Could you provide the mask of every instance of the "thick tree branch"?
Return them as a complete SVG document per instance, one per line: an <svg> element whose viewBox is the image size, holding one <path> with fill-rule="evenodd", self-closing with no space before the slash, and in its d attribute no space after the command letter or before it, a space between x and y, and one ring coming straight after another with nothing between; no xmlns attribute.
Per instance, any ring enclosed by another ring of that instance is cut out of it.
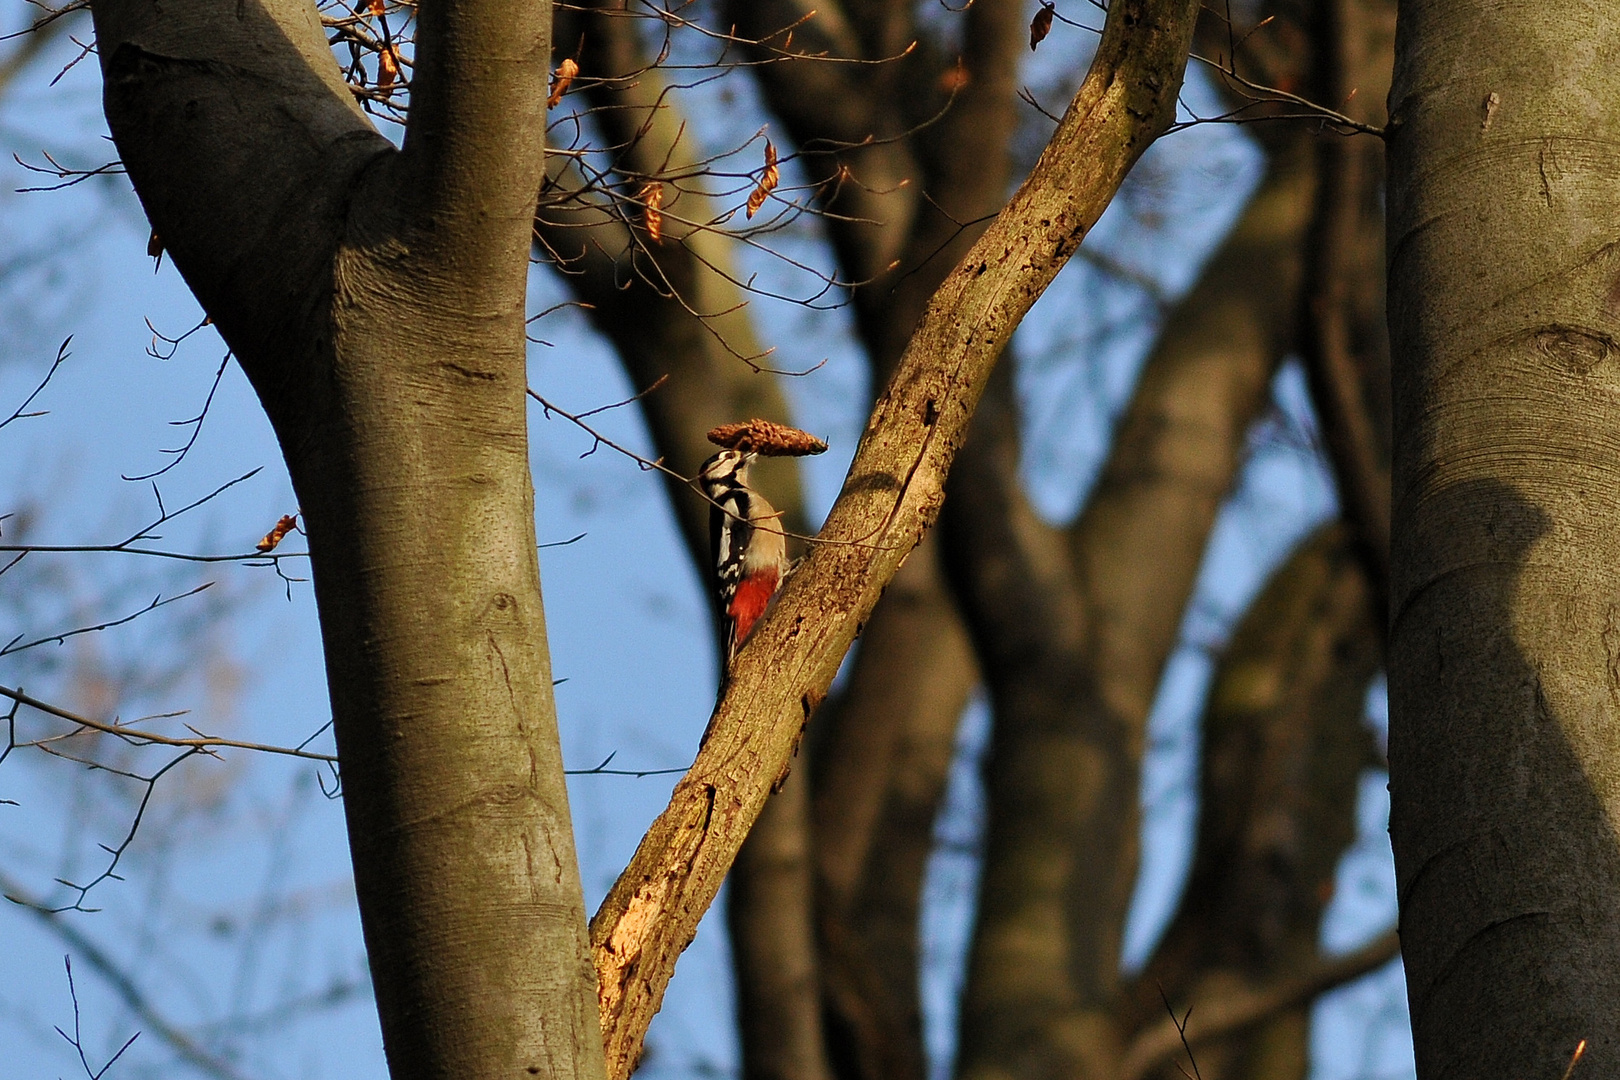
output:
<svg viewBox="0 0 1620 1080"><path fill-rule="evenodd" d="M829 1038L842 1080L906 1080L926 1076L919 992L919 915L924 869L960 719L980 676L977 661L941 571L935 533L928 534L898 572L868 621L843 694L822 708L812 740L817 898Z"/></svg>
<svg viewBox="0 0 1620 1080"><path fill-rule="evenodd" d="M628 1075L681 949L688 943L774 782L782 776L798 738L859 628L889 580L938 514L947 470L993 364L1022 317L1079 244L1142 151L1172 120L1197 6L1190 0L1116 0L1093 66L1034 172L934 297L874 414L818 544L739 657L727 695L714 714L710 738L592 922L604 1036L614 1080Z"/></svg>
<svg viewBox="0 0 1620 1080"><path fill-rule="evenodd" d="M502 282L524 267L544 157L550 44L550 5L529 0L427 0L416 7L417 31L409 113L399 166L415 242L456 265L442 284L462 289L488 290L490 277ZM505 295L495 294L482 303L510 301Z"/></svg>
<svg viewBox="0 0 1620 1080"><path fill-rule="evenodd" d="M1140 757L1151 700L1174 642L1219 507L1241 465L1245 435L1262 407L1271 373L1293 344L1303 236L1314 182L1309 153L1276 153L1261 188L1193 291L1178 305L1148 359L1092 499L1068 531L1042 523L1019 488L1016 409L1010 379L994 379L955 471L943 530L955 584L974 634L996 711L988 784L987 850L978 924L963 1002L959 1071L966 1077L1107 1069L1120 944L1135 876Z"/></svg>
<svg viewBox="0 0 1620 1080"><path fill-rule="evenodd" d="M1371 384L1387 377L1387 363L1377 363L1369 353L1387 357L1380 318L1370 319L1356 309L1357 284L1369 275L1380 286L1382 259L1367 257L1368 234L1376 251L1382 216L1376 208L1382 146L1369 140L1323 135L1318 147L1321 178L1309 260L1303 352L1345 519L1351 524L1382 615L1379 625L1387 625L1391 496L1387 421L1376 423L1371 410L1388 402L1384 392L1369 392ZM1322 0L1316 14L1322 101L1346 101L1367 73L1369 51L1386 60L1381 50L1368 49L1363 0ZM1383 119L1377 84L1355 107L1375 119ZM1369 321L1376 324L1374 341L1364 328Z"/></svg>
<svg viewBox="0 0 1620 1080"><path fill-rule="evenodd" d="M174 8L131 0L97 0L92 9L104 83L104 104L111 131L143 207L187 283L247 368L263 356L284 352L290 330L288 312L305 310L312 292L327 280L350 189L367 166L393 150L360 110L340 75L313 7L307 0L257 0L239 5L187 5L180 18ZM298 386L290 369L276 373Z"/></svg>
<svg viewBox="0 0 1620 1080"><path fill-rule="evenodd" d="M1199 818L1194 861L1179 910L1147 969L1135 979L1119 1012L1122 1030L1140 1033L1162 1023L1164 996L1180 1004L1217 996L1228 986L1270 985L1317 964L1322 917L1340 860L1356 837L1356 785L1377 754L1363 718L1367 688L1382 661L1381 639L1366 573L1342 524L1334 521L1300 544L1272 577L1240 622L1221 657L1204 711ZM1255 1029L1211 1048L1212 1055L1252 1064L1257 1053L1282 1069L1304 1074L1305 1045ZM1267 1019L1303 1032L1306 1018L1297 1013Z"/></svg>

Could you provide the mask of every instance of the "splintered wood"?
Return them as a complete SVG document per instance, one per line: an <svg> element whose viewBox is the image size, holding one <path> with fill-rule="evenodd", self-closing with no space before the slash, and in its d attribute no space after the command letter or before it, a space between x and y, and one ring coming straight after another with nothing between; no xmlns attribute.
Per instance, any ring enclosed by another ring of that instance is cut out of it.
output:
<svg viewBox="0 0 1620 1080"><path fill-rule="evenodd" d="M759 418L718 426L707 432L709 442L726 448L769 456L803 456L824 453L828 447L824 441L804 431Z"/></svg>

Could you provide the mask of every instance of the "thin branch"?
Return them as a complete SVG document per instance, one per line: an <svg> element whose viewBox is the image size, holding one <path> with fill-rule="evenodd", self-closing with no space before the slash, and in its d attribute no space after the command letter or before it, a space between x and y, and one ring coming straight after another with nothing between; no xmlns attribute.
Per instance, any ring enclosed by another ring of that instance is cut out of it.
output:
<svg viewBox="0 0 1620 1080"><path fill-rule="evenodd" d="M1184 1029L1172 1016L1140 1032L1125 1053L1118 1080L1142 1080L1181 1048L1206 1043L1232 1034L1286 1010L1302 1006L1327 991L1366 975L1399 955L1399 937L1393 929L1349 954L1321 959L1310 969L1269 985L1241 989L1223 988L1219 994L1195 1004L1201 1023Z"/></svg>
<svg viewBox="0 0 1620 1080"><path fill-rule="evenodd" d="M28 408L50 382L58 370L70 355L68 348L72 340L71 334L62 343L50 368L44 377L36 387L8 418L0 422L0 429L16 420L46 415L44 411L26 412Z"/></svg>
<svg viewBox="0 0 1620 1080"><path fill-rule="evenodd" d="M93 1069L89 1063L83 1041L81 1026L81 1010L73 979L70 956L63 956L74 1016L73 1033L70 1037L59 1025L55 1029L75 1050L88 1080L100 1080L106 1073L140 1036L138 1031L127 1039L113 1055L98 1069Z"/></svg>
<svg viewBox="0 0 1620 1080"><path fill-rule="evenodd" d="M186 738L168 736L119 724L94 720L32 697L19 690L0 685L0 696L84 728L119 737L134 746L155 745L185 749L201 752L223 749L239 749L293 757L327 763L337 763L337 757L304 749L325 727L296 747L285 747L202 735ZM32 745L27 742L15 745Z"/></svg>
<svg viewBox="0 0 1620 1080"><path fill-rule="evenodd" d="M1248 98L1249 104L1231 112L1214 118L1200 118L1199 122L1210 122L1235 118L1248 108L1269 103L1286 103L1306 110L1303 114L1288 114L1262 118L1246 118L1251 121L1258 119L1289 119L1312 118L1323 120L1345 132L1368 134L1383 139L1387 135L1384 127L1366 123L1304 97L1278 88L1256 83L1238 74L1232 62L1223 62L1193 53L1190 58L1215 69L1225 80L1234 85ZM1178 127L1192 126L1185 124Z"/></svg>
<svg viewBox="0 0 1620 1080"><path fill-rule="evenodd" d="M159 468L149 473L134 476L122 475L123 480L135 482L151 480L166 473L180 464L195 444L201 433L203 425L232 355L228 351L222 359L202 407L197 416L183 420L169 422L170 426L184 427L189 425L192 429L189 437L181 447L159 450L161 454L171 455L171 460Z"/></svg>
<svg viewBox="0 0 1620 1080"><path fill-rule="evenodd" d="M62 913L54 910L28 894L24 888L0 871L0 891L6 898L32 914L54 935L92 968L136 1016L143 1026L143 1030L168 1045L179 1058L205 1074L221 1080L247 1080L231 1064L208 1053L175 1024L158 1011L130 974L100 946L77 929Z"/></svg>
<svg viewBox="0 0 1620 1080"><path fill-rule="evenodd" d="M206 582L186 592L165 598L160 595L144 607L123 617L46 636L18 645L23 635L20 634L4 647L0 647L0 657L17 653L49 643L63 644L67 639L124 625L167 605L196 595L213 586L214 582Z"/></svg>
<svg viewBox="0 0 1620 1080"><path fill-rule="evenodd" d="M601 446L605 446L636 462L643 471L658 471L687 487L712 506L739 521L734 511L708 496L696 481L663 464L662 457L650 460L623 446L585 423L581 418L603 410L597 409L581 414L568 413L530 388L526 391L531 398L541 405L548 417L552 413L559 415L573 423L594 438L592 447L580 455L581 459L590 456ZM836 539L821 535L814 536L792 532L778 527L768 527L757 521L748 523L754 527L811 545L828 546L851 546L873 548L878 546L869 543L870 536L847 539ZM658 386L656 382L641 394L646 394ZM636 395L622 404L627 404L643 395ZM0 546L0 553L8 549Z"/></svg>
<svg viewBox="0 0 1620 1080"><path fill-rule="evenodd" d="M688 771L688 767L642 770L609 769L608 766L616 756L618 751L613 751L598 765L590 769L572 770L565 770L565 775L579 776L586 775L611 775L641 778L651 776L681 774Z"/></svg>

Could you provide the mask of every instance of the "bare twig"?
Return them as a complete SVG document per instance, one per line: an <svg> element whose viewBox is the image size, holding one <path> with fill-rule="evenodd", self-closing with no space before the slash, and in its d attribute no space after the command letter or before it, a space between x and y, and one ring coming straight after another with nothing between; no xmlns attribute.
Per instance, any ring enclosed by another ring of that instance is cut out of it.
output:
<svg viewBox="0 0 1620 1080"><path fill-rule="evenodd" d="M149 473L131 476L123 474L122 479L134 482L152 480L178 466L184 459L199 438L205 420L232 355L228 351L222 359L202 407L196 416L183 420L169 422L170 426L191 427L191 432L185 443L178 448L160 449L159 453L171 455L171 460L159 468Z"/></svg>
<svg viewBox="0 0 1620 1080"><path fill-rule="evenodd" d="M1268 985L1237 990L1225 989L1218 997L1196 1003L1201 1023L1186 1029L1172 1016L1138 1034L1126 1053L1119 1072L1119 1080L1141 1080L1183 1046L1189 1048L1231 1034L1285 1010L1303 1005L1322 993L1360 977L1385 964L1399 954L1399 937L1393 930L1356 950L1343 956L1324 958L1307 970Z"/></svg>
<svg viewBox="0 0 1620 1080"><path fill-rule="evenodd" d="M169 597L158 596L145 606L126 616L49 635L20 644L23 635L19 634L3 647L0 647L0 656L10 655L50 643L63 644L69 638L104 630L127 624L151 612L175 602L194 596L213 586L213 582L206 582L188 591Z"/></svg>
<svg viewBox="0 0 1620 1080"><path fill-rule="evenodd" d="M1193 53L1190 58L1213 68L1229 83L1237 88L1248 100L1248 104L1218 117L1197 118L1194 123L1202 123L1238 119L1251 121L1258 119L1319 119L1346 133L1370 134L1381 139L1387 134L1383 127L1364 122L1304 97L1279 88L1256 83L1238 74L1232 61L1224 62ZM1282 114L1266 117L1241 117L1244 112L1257 105L1283 103L1303 109L1303 113ZM1191 126L1191 124L1181 124L1177 127Z"/></svg>
<svg viewBox="0 0 1620 1080"><path fill-rule="evenodd" d="M119 724L94 720L32 697L18 689L0 686L0 696L84 728L119 737L134 746L155 745L185 749L198 752L209 752L221 749L239 749L293 757L327 763L336 763L338 759L334 756L307 750L306 746L326 728L321 729L297 747L287 747L214 737L198 734L192 737L172 737ZM35 745L25 742L13 744L18 746Z"/></svg>
<svg viewBox="0 0 1620 1080"><path fill-rule="evenodd" d="M70 355L68 348L72 340L71 334L62 343L50 368L44 377L36 387L8 418L0 421L0 429L16 420L46 415L44 411L26 412L28 408L50 382L58 370Z"/></svg>
<svg viewBox="0 0 1620 1080"><path fill-rule="evenodd" d="M9 900L30 913L55 936L92 968L136 1016L143 1026L142 1030L165 1043L183 1060L205 1074L221 1080L245 1080L244 1076L229 1063L208 1053L153 1005L132 975L95 942L80 931L60 912L54 910L30 895L21 885L0 872L0 891Z"/></svg>
<svg viewBox="0 0 1620 1080"><path fill-rule="evenodd" d="M81 1028L81 1011L73 979L70 956L64 956L64 962L74 1013L73 1032L71 1036L58 1025L55 1029L75 1050L88 1080L100 1080L112 1066L129 1048L139 1036L139 1031L132 1035L122 1045L99 1069L93 1069L89 1063L83 1043Z"/></svg>

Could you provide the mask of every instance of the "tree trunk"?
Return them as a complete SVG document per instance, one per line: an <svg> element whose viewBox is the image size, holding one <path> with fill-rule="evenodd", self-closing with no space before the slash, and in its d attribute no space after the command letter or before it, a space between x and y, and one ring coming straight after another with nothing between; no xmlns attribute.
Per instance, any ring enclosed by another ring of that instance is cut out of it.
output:
<svg viewBox="0 0 1620 1080"><path fill-rule="evenodd" d="M1390 664L1392 831L1418 1076L1558 1077L1579 1040L1588 1040L1585 1076L1620 1076L1620 837L1620 484L1620 401L1615 208L1620 202L1619 6L1589 0L1408 2L1401 3L1389 162L1389 312L1394 365L1395 459Z"/></svg>
<svg viewBox="0 0 1620 1080"><path fill-rule="evenodd" d="M360 908L390 1068L395 1078L602 1077L603 1062L555 717L539 580L526 438L524 304L530 228L542 175L548 8L519 0L422 3L405 148L396 151L365 119L340 75L312 6L303 0L147 3L102 0L93 5L110 128L155 230L253 382L283 446L309 537Z"/></svg>

